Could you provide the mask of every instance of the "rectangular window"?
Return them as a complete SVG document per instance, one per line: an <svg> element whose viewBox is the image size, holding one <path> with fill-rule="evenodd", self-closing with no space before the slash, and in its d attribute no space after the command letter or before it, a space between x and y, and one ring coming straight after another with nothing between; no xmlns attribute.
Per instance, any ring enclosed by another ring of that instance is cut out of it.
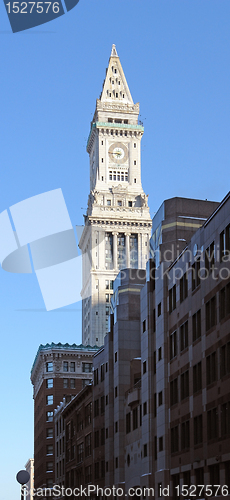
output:
<svg viewBox="0 0 230 500"><path fill-rule="evenodd" d="M230 434L230 402L227 402L221 405L221 437L223 437Z"/></svg>
<svg viewBox="0 0 230 500"><path fill-rule="evenodd" d="M95 448L99 447L99 430L98 430L94 432L94 446Z"/></svg>
<svg viewBox="0 0 230 500"><path fill-rule="evenodd" d="M131 431L131 412L130 412L126 414L126 434L130 433Z"/></svg>
<svg viewBox="0 0 230 500"><path fill-rule="evenodd" d="M176 378L170 382L170 405L173 406L173 405L178 403L178 379Z"/></svg>
<svg viewBox="0 0 230 500"><path fill-rule="evenodd" d="M158 305L158 318L161 314L161 301Z"/></svg>
<svg viewBox="0 0 230 500"><path fill-rule="evenodd" d="M94 385L95 387L98 383L98 368L94 370Z"/></svg>
<svg viewBox="0 0 230 500"><path fill-rule="evenodd" d="M105 410L105 396L103 396L105 395L101 396L101 414L104 414Z"/></svg>
<svg viewBox="0 0 230 500"><path fill-rule="evenodd" d="M92 402L88 404L85 408L85 426L89 425L91 423L92 419Z"/></svg>
<svg viewBox="0 0 230 500"><path fill-rule="evenodd" d="M46 454L49 455L53 455L53 445L47 445L46 448Z"/></svg>
<svg viewBox="0 0 230 500"><path fill-rule="evenodd" d="M181 424L181 449L183 450L187 448L190 448L190 424L189 419Z"/></svg>
<svg viewBox="0 0 230 500"><path fill-rule="evenodd" d="M46 465L46 472L53 472L53 462L47 462Z"/></svg>
<svg viewBox="0 0 230 500"><path fill-rule="evenodd" d="M174 426L176 427L171 428L171 453L179 452L178 451L179 435L178 426ZM159 451L161 451L160 448Z"/></svg>
<svg viewBox="0 0 230 500"><path fill-rule="evenodd" d="M71 389L75 389L75 379L71 378L70 381L70 387Z"/></svg>
<svg viewBox="0 0 230 500"><path fill-rule="evenodd" d="M143 364L143 374L147 373L146 372L146 361L144 361Z"/></svg>
<svg viewBox="0 0 230 500"><path fill-rule="evenodd" d="M86 434L85 441L85 458L88 458L86 457L91 456L92 450L92 437L91 433L87 435Z"/></svg>
<svg viewBox="0 0 230 500"><path fill-rule="evenodd" d="M48 389L53 388L53 379L47 379L46 382L46 388Z"/></svg>
<svg viewBox="0 0 230 500"><path fill-rule="evenodd" d="M70 372L75 372L75 362L70 362Z"/></svg>
<svg viewBox="0 0 230 500"><path fill-rule="evenodd" d="M188 294L188 282L187 271L182 277L180 280L180 302L182 302L187 298Z"/></svg>
<svg viewBox="0 0 230 500"><path fill-rule="evenodd" d="M163 403L163 394L161 390L158 395L158 406L161 406Z"/></svg>
<svg viewBox="0 0 230 500"><path fill-rule="evenodd" d="M201 338L201 310L198 310L192 317L192 327L193 337L193 341L194 343L197 339Z"/></svg>
<svg viewBox="0 0 230 500"><path fill-rule="evenodd" d="M65 378L63 380L63 388L68 388L68 380L69 379Z"/></svg>
<svg viewBox="0 0 230 500"><path fill-rule="evenodd" d="M212 354L206 357L206 377L207 385L209 385L214 382L215 382L217 378L216 361L216 352L213 352Z"/></svg>
<svg viewBox="0 0 230 500"><path fill-rule="evenodd" d="M46 431L46 438L53 438L53 428L47 428ZM47 413L49 413L48 411Z"/></svg>
<svg viewBox="0 0 230 500"><path fill-rule="evenodd" d="M170 359L173 359L177 354L177 333L175 330L170 336Z"/></svg>
<svg viewBox="0 0 230 500"><path fill-rule="evenodd" d="M81 443L77 446L77 463L83 462L84 454L84 444L83 442Z"/></svg>
<svg viewBox="0 0 230 500"><path fill-rule="evenodd" d="M201 362L200 362L195 365L194 364L193 371L193 392L194 394L202 389L202 371Z"/></svg>
<svg viewBox="0 0 230 500"><path fill-rule="evenodd" d="M53 420L53 411L48 411L50 412L46 412L46 421L48 422L52 422Z"/></svg>
<svg viewBox="0 0 230 500"><path fill-rule="evenodd" d="M47 395L46 398L46 404L49 405L53 405L53 395Z"/></svg>
<svg viewBox="0 0 230 500"><path fill-rule="evenodd" d="M170 289L169 290L169 313L173 313L172 312L176 307L176 285L175 285Z"/></svg>
<svg viewBox="0 0 230 500"><path fill-rule="evenodd" d="M144 457L147 457L147 444L144 444L143 449L143 453Z"/></svg>
<svg viewBox="0 0 230 500"><path fill-rule="evenodd" d="M186 348L188 347L188 321L185 322L185 323L181 325L180 330L180 350L182 351Z"/></svg>
<svg viewBox="0 0 230 500"><path fill-rule="evenodd" d="M46 365L46 372L53 372L53 362L47 362Z"/></svg>
<svg viewBox="0 0 230 500"><path fill-rule="evenodd" d="M198 444L202 443L203 439L203 428L202 423L203 425L202 419L202 415L200 415L194 418L194 445L198 445Z"/></svg>
<svg viewBox="0 0 230 500"><path fill-rule="evenodd" d="M228 344L223 345L220 349L220 374L221 378L230 373L230 342L226 343Z"/></svg>
<svg viewBox="0 0 230 500"><path fill-rule="evenodd" d="M181 376L181 400L185 399L185 398L189 397L189 370L186 370Z"/></svg>
<svg viewBox="0 0 230 500"><path fill-rule="evenodd" d="M209 484L216 485L220 485L220 479L219 468L219 464L216 464L209 466Z"/></svg>
<svg viewBox="0 0 230 500"><path fill-rule="evenodd" d="M138 407L134 408L132 414L133 412L133 430L137 429L138 425Z"/></svg>
<svg viewBox="0 0 230 500"><path fill-rule="evenodd" d="M216 325L216 297L214 296L213 298L206 303L206 331L207 331L211 328Z"/></svg>
<svg viewBox="0 0 230 500"><path fill-rule="evenodd" d="M118 390L116 385L114 392L115 396L115 398L116 398L118 394Z"/></svg>
<svg viewBox="0 0 230 500"><path fill-rule="evenodd" d="M65 361L63 363L63 372L68 372L68 363L69 362Z"/></svg>
<svg viewBox="0 0 230 500"><path fill-rule="evenodd" d="M207 436L208 440L210 440L218 437L218 417L217 408L213 408L207 412Z"/></svg>
<svg viewBox="0 0 230 500"><path fill-rule="evenodd" d="M94 417L97 417L99 414L99 399L98 399L94 401Z"/></svg>
<svg viewBox="0 0 230 500"><path fill-rule="evenodd" d="M92 371L92 363L84 363L83 361L82 366L82 372L85 373L91 373Z"/></svg>
<svg viewBox="0 0 230 500"><path fill-rule="evenodd" d="M101 382L104 381L105 373L105 366L103 363L100 368L101 376Z"/></svg>

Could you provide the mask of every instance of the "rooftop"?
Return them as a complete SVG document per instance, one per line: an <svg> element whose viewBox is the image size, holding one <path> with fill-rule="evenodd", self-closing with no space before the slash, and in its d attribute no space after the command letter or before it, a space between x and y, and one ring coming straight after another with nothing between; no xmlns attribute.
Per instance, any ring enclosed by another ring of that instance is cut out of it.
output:
<svg viewBox="0 0 230 500"><path fill-rule="evenodd" d="M50 343L44 344L46 345L40 344L40 345L37 352L32 366L31 373L31 375L35 365L35 364L41 351L47 351L56 349L59 350L67 350L86 351L96 351L100 348L97 346L92 346L88 345L86 346L82 344L78 345L74 343L75 344L71 344L67 343L63 344L61 342L57 343L52 342L52 343L48 344Z"/></svg>

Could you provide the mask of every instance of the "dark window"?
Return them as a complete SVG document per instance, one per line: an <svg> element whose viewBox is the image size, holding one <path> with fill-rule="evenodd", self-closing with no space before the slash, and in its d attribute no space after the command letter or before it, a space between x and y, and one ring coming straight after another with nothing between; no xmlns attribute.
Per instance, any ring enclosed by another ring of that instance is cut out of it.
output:
<svg viewBox="0 0 230 500"><path fill-rule="evenodd" d="M115 394L115 398L116 398L118 394L118 390L116 385L114 393Z"/></svg>
<svg viewBox="0 0 230 500"><path fill-rule="evenodd" d="M177 403L178 403L178 381L176 377L175 379L170 382L170 405L172 406Z"/></svg>
<svg viewBox="0 0 230 500"><path fill-rule="evenodd" d="M78 445L77 448L77 463L79 463L83 461L84 455L84 443L82 443Z"/></svg>
<svg viewBox="0 0 230 500"><path fill-rule="evenodd" d="M176 331L170 335L170 359L173 359L177 354L177 333Z"/></svg>
<svg viewBox="0 0 230 500"><path fill-rule="evenodd" d="M89 425L91 423L92 417L92 402L88 404L85 408L85 426Z"/></svg>
<svg viewBox="0 0 230 500"><path fill-rule="evenodd" d="M137 407L133 409L133 430L137 429L138 425L138 407Z"/></svg>
<svg viewBox="0 0 230 500"><path fill-rule="evenodd" d="M178 426L174 426L176 427L171 428L171 453L179 452L178 451L179 435Z"/></svg>
<svg viewBox="0 0 230 500"><path fill-rule="evenodd" d="M204 485L204 469L202 468L197 468L199 469L195 469L195 482L197 486L200 485Z"/></svg>
<svg viewBox="0 0 230 500"><path fill-rule="evenodd" d="M181 424L181 449L183 450L190 447L190 424L189 419Z"/></svg>
<svg viewBox="0 0 230 500"><path fill-rule="evenodd" d="M196 287L199 286L200 282L200 258L198 258L194 263L192 266L192 290L195 290Z"/></svg>
<svg viewBox="0 0 230 500"><path fill-rule="evenodd" d="M174 285L169 291L169 313L171 313L176 307L176 285Z"/></svg>
<svg viewBox="0 0 230 500"><path fill-rule="evenodd" d="M143 405L143 415L146 415L147 413L147 402L144 402Z"/></svg>
<svg viewBox="0 0 230 500"><path fill-rule="evenodd" d="M154 351L153 358L153 369L155 375L156 373L156 351Z"/></svg>
<svg viewBox="0 0 230 500"><path fill-rule="evenodd" d="M91 455L92 451L92 437L91 433L89 434L85 437L85 457L87 457Z"/></svg>
<svg viewBox="0 0 230 500"><path fill-rule="evenodd" d="M202 415L201 415L194 417L194 445L198 445L198 444L202 443L203 439L203 432Z"/></svg>
<svg viewBox="0 0 230 500"><path fill-rule="evenodd" d="M94 401L94 417L97 417L99 414L99 399L98 399Z"/></svg>
<svg viewBox="0 0 230 500"><path fill-rule="evenodd" d="M214 241L213 241L210 246L206 249L205 254L205 262L206 276L211 272L214 267L215 261L215 248Z"/></svg>
<svg viewBox="0 0 230 500"><path fill-rule="evenodd" d="M130 412L126 414L126 433L127 435L130 431L131 433L131 412Z"/></svg>
<svg viewBox="0 0 230 500"><path fill-rule="evenodd" d="M70 362L70 372L75 372L75 362Z"/></svg>
<svg viewBox="0 0 230 500"><path fill-rule="evenodd" d="M101 414L104 414L105 410L105 397L103 396L101 396Z"/></svg>
<svg viewBox="0 0 230 500"><path fill-rule="evenodd" d="M163 451L163 436L162 436L160 437L159 438L159 452Z"/></svg>
<svg viewBox="0 0 230 500"><path fill-rule="evenodd" d="M221 436L223 437L230 434L230 402L227 402L221 405Z"/></svg>
<svg viewBox="0 0 230 500"><path fill-rule="evenodd" d="M98 374L98 368L94 370L94 385L95 387L98 383L98 377L99 379Z"/></svg>
<svg viewBox="0 0 230 500"><path fill-rule="evenodd" d="M161 406L163 403L163 394L161 390L158 395L158 406Z"/></svg>
<svg viewBox="0 0 230 500"><path fill-rule="evenodd" d="M143 334L146 330L146 320L144 320L142 324L142 328Z"/></svg>
<svg viewBox="0 0 230 500"><path fill-rule="evenodd" d="M158 360L159 362L162 358L162 350L161 346L158 350Z"/></svg>
<svg viewBox="0 0 230 500"><path fill-rule="evenodd" d="M221 378L230 373L230 342L226 343L228 344L223 345L220 349L220 370L220 374Z"/></svg>
<svg viewBox="0 0 230 500"><path fill-rule="evenodd" d="M104 364L102 364L100 368L101 374L101 381L103 381L104 380L105 368Z"/></svg>
<svg viewBox="0 0 230 500"><path fill-rule="evenodd" d="M202 369L201 362L200 362L193 366L193 392L194 394L202 389Z"/></svg>
<svg viewBox="0 0 230 500"><path fill-rule="evenodd" d="M211 355L207 356L206 361L206 377L207 385L211 384L212 383L217 379L216 360L216 352L213 352Z"/></svg>
<svg viewBox="0 0 230 500"><path fill-rule="evenodd" d="M208 440L213 439L218 437L218 417L217 408L213 408L207 412L207 436Z"/></svg>
<svg viewBox="0 0 230 500"><path fill-rule="evenodd" d="M186 272L180 280L180 302L183 302L188 295L188 281L187 274Z"/></svg>
<svg viewBox="0 0 230 500"><path fill-rule="evenodd" d="M94 446L95 448L99 447L99 430L98 430L94 432Z"/></svg>
<svg viewBox="0 0 230 500"><path fill-rule="evenodd" d="M118 431L118 421L116 421L115 424L115 433L119 432Z"/></svg>
<svg viewBox="0 0 230 500"><path fill-rule="evenodd" d="M143 449L143 456L146 457L147 457L147 444L144 444Z"/></svg>
<svg viewBox="0 0 230 500"><path fill-rule="evenodd" d="M206 331L207 331L214 326L215 326L216 322L216 302L215 295L214 297L206 303Z"/></svg>
<svg viewBox="0 0 230 500"><path fill-rule="evenodd" d="M101 445L102 447L105 443L105 428L102 428L101 431Z"/></svg>
<svg viewBox="0 0 230 500"><path fill-rule="evenodd" d="M99 478L99 467L100 463L98 462L97 461L94 465L95 476L95 480L98 480Z"/></svg>
<svg viewBox="0 0 230 500"><path fill-rule="evenodd" d="M217 464L209 466L209 484L215 485L219 485L220 483L219 465L220 464Z"/></svg>
<svg viewBox="0 0 230 500"><path fill-rule="evenodd" d="M158 305L158 318L161 314L161 301Z"/></svg>
<svg viewBox="0 0 230 500"><path fill-rule="evenodd" d="M185 322L185 323L181 325L180 330L180 350L182 351L186 348L188 347L188 321Z"/></svg>
<svg viewBox="0 0 230 500"><path fill-rule="evenodd" d="M69 370L68 363L69 362L65 361L63 363L63 370L64 372L68 372Z"/></svg>
<svg viewBox="0 0 230 500"><path fill-rule="evenodd" d="M189 372L187 369L181 376L181 400L185 399L185 398L189 397Z"/></svg>
<svg viewBox="0 0 230 500"><path fill-rule="evenodd" d="M143 374L147 373L146 372L146 361L144 361L143 364Z"/></svg>
<svg viewBox="0 0 230 500"><path fill-rule="evenodd" d="M192 326L193 338L193 342L200 338L201 336L201 310L198 310L192 317Z"/></svg>

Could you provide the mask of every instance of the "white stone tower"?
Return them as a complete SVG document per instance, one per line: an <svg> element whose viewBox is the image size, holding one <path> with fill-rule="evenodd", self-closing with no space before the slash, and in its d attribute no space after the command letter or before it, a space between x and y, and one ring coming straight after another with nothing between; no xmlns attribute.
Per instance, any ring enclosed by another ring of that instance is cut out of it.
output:
<svg viewBox="0 0 230 500"><path fill-rule="evenodd" d="M96 108L92 122L87 147L90 158L90 190L87 213L85 217L85 225L80 242L83 257L82 316L82 342L86 345L103 345L105 335L108 329L108 323L110 296L113 292L113 281L121 268L145 268L148 256L151 221L148 205L148 197L143 191L141 181L141 140L144 130L143 126L138 123L139 103L134 105L115 46L113 45L105 80L100 98L96 101Z"/></svg>

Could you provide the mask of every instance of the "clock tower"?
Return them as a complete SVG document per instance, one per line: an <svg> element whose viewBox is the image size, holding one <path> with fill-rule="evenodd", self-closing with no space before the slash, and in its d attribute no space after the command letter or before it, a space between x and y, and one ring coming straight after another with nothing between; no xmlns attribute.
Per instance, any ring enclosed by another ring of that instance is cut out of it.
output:
<svg viewBox="0 0 230 500"><path fill-rule="evenodd" d="M101 95L97 102L86 149L90 158L90 190L87 213L85 217L85 225L80 242L83 260L82 313L82 342L86 345L103 345L104 337L108 330L108 321L110 306L110 299L113 292L113 282L119 271L125 268L136 268L145 269L149 251L149 241L151 230L151 221L148 204L148 196L144 193L141 182L141 140L144 130L143 126L138 122L139 110L139 104L134 104L115 46L113 44Z"/></svg>

